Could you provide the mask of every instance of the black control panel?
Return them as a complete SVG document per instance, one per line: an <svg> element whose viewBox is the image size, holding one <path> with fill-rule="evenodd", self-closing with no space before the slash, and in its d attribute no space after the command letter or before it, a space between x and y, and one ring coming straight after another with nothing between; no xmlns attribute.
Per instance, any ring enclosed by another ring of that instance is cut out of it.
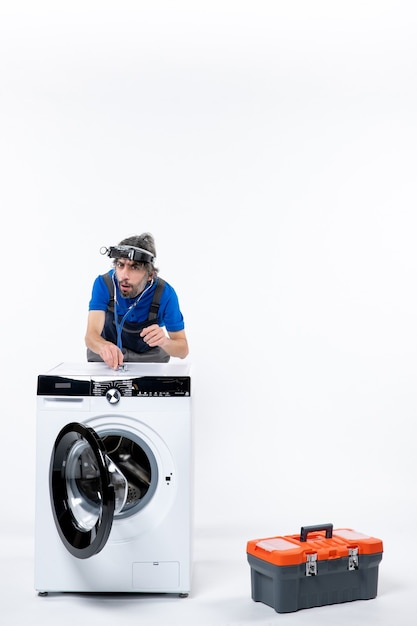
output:
<svg viewBox="0 0 417 626"><path fill-rule="evenodd" d="M187 397L191 395L191 380L189 376L148 376L129 378L118 378L114 380L83 380L66 377L47 375L38 375L37 396L105 396L109 390L117 389L121 396L126 397Z"/></svg>

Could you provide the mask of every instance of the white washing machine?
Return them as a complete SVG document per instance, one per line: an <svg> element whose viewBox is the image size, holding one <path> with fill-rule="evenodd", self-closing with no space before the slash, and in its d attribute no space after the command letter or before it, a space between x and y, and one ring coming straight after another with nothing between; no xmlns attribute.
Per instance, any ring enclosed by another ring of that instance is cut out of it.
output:
<svg viewBox="0 0 417 626"><path fill-rule="evenodd" d="M53 592L171 593L186 596L190 592L192 560L192 430L190 365L182 363L128 363L115 372L102 363L61 364L38 377L37 406L35 547L35 588L41 596Z"/></svg>

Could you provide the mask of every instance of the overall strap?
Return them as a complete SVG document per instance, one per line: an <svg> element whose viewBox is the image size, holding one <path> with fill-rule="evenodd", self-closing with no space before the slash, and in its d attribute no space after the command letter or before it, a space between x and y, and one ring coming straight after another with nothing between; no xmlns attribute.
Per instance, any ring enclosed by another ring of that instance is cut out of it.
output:
<svg viewBox="0 0 417 626"><path fill-rule="evenodd" d="M110 298L108 306L108 310L113 311L114 309L114 287L112 279L110 275L110 272L106 272L108 273L102 275L108 289L110 296Z"/></svg>
<svg viewBox="0 0 417 626"><path fill-rule="evenodd" d="M162 293L165 286L165 281L159 277L154 293L153 299L151 304L150 311L148 316L148 320L156 320L157 318Z"/></svg>

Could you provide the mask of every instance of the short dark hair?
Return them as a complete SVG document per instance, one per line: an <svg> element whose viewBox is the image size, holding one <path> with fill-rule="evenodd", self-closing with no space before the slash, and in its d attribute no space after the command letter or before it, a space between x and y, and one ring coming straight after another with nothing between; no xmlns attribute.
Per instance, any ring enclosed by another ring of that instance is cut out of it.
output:
<svg viewBox="0 0 417 626"><path fill-rule="evenodd" d="M156 250L154 238L152 234L148 232L145 232L140 235L132 236L126 238L120 241L118 245L132 246L140 248L149 252L156 258ZM157 274L159 270L155 266L153 262L139 262L148 273L149 274ZM117 259L113 262L116 263Z"/></svg>

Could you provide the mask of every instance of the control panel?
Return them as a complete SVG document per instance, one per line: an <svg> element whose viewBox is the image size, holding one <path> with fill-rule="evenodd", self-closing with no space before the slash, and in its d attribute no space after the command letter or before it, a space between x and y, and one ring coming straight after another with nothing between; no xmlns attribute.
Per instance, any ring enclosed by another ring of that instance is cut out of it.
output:
<svg viewBox="0 0 417 626"><path fill-rule="evenodd" d="M191 395L191 380L189 376L146 376L130 378L118 378L114 380L105 379L97 380L93 379L87 380L76 379L68 377L45 375L39 375L38 380L37 395L56 396L107 396L108 392L116 390L121 397L187 397Z"/></svg>

